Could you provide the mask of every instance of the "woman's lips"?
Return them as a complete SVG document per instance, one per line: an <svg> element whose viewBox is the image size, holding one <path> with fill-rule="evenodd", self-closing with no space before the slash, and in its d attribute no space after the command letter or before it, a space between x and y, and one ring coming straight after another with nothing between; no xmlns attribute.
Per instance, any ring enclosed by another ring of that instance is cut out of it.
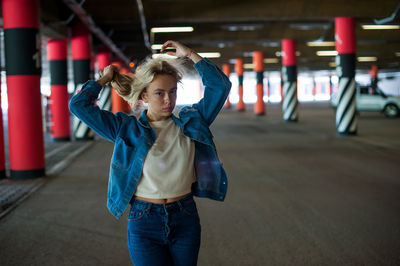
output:
<svg viewBox="0 0 400 266"><path fill-rule="evenodd" d="M167 108L162 108L163 111L170 112L172 111L172 107L165 107Z"/></svg>

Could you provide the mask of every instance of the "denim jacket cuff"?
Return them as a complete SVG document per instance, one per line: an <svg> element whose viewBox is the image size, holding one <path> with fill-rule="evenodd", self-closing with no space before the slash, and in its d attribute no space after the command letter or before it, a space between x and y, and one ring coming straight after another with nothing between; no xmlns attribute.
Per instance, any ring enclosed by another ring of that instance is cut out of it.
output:
<svg viewBox="0 0 400 266"><path fill-rule="evenodd" d="M89 95L92 99L92 100L96 100L102 88L102 87L100 84L93 80L90 80L83 84L81 91L84 92L84 93Z"/></svg>

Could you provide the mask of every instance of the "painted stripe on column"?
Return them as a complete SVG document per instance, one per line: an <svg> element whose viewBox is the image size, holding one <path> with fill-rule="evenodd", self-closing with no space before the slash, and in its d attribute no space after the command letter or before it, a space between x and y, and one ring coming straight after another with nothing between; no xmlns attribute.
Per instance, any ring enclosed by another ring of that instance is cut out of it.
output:
<svg viewBox="0 0 400 266"><path fill-rule="evenodd" d="M336 124L339 125L344 113L347 108L346 107L352 101L350 101L353 95L353 93L351 89L350 88L355 85L355 81L353 79L343 78L339 81L339 84L341 89L341 93L338 104L337 109Z"/></svg>
<svg viewBox="0 0 400 266"><path fill-rule="evenodd" d="M89 80L90 76L90 59L81 59L77 60L73 60L73 65L74 81L75 85L80 84L82 84Z"/></svg>
<svg viewBox="0 0 400 266"><path fill-rule="evenodd" d="M65 60L50 60L49 62L51 81L50 85L65 85L68 83L67 72L67 61Z"/></svg>
<svg viewBox="0 0 400 266"><path fill-rule="evenodd" d="M41 75L41 64L40 41L40 36L37 28L13 28L11 29L4 29L4 40L5 50L6 70L7 76L14 75Z"/></svg>

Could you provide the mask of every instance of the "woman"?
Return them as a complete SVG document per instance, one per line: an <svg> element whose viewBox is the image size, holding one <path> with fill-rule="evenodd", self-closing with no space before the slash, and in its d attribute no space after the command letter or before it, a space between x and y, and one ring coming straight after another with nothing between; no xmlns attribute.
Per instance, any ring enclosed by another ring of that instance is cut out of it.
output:
<svg viewBox="0 0 400 266"><path fill-rule="evenodd" d="M131 258L135 266L170 265L196 265L200 244L201 227L193 195L223 201L227 190L227 176L218 158L209 127L221 109L229 93L231 83L221 70L189 48L176 41L168 41L162 45L162 53L167 47L174 48L176 52L167 52L180 58L186 57L193 61L195 68L202 78L205 90L203 99L199 102L181 109L178 118L172 114L176 102L177 84L183 76L177 60L168 60L164 58L149 59L138 67L133 78L129 76L120 74L114 66L107 66L99 80L87 82L71 100L70 111L101 136L115 143L110 170L107 206L112 214L117 218L121 216L129 203L131 203L128 221L128 247ZM95 102L103 86L110 81L118 94L134 106L139 99L147 103L148 107L139 118L122 113L113 114L98 108Z"/></svg>

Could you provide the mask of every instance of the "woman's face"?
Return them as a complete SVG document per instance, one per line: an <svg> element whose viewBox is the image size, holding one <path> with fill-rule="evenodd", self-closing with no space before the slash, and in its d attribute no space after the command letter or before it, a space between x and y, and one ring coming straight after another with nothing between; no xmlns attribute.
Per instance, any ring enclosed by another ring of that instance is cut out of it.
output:
<svg viewBox="0 0 400 266"><path fill-rule="evenodd" d="M175 106L177 94L177 80L173 76L166 74L159 74L154 77L152 82L148 85L146 89L142 94L142 100L149 105L148 106L147 116L150 121L155 121L164 120L170 117Z"/></svg>

